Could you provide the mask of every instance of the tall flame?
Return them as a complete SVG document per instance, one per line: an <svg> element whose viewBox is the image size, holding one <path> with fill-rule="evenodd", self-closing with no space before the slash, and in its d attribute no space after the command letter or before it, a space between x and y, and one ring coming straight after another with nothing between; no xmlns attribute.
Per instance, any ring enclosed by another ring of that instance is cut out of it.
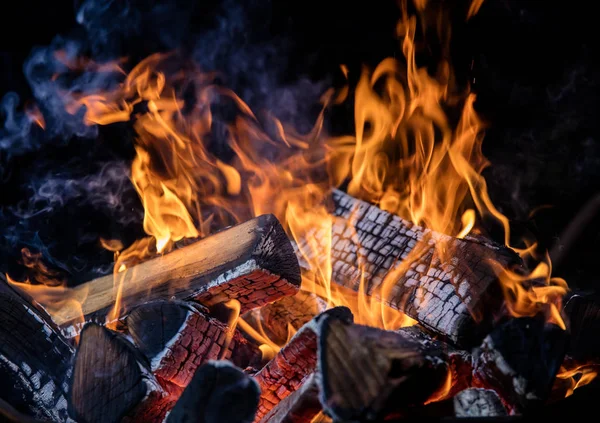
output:
<svg viewBox="0 0 600 423"><path fill-rule="evenodd" d="M169 251L177 241L206 236L214 229L265 213L275 213L292 238L305 240L300 255L307 263L301 289L323 296L330 305L345 305L353 309L357 322L390 329L415 323L410 318L388 308L361 290L356 296L341 291L331 278L331 231L333 218L322 204L330 189L347 184L348 193L432 230L462 238L477 228L479 222L492 219L504 227L505 243L510 246L509 221L491 202L482 172L488 163L481 151L484 125L474 109L476 97L468 88L458 89L448 60L443 59L434 73L417 63L417 29L431 26L443 32L441 39L449 39L449 22L443 9L424 0L414 1L417 15L410 15L407 2L402 3L403 16L396 28L402 43L403 59L386 58L372 70L364 67L356 86L327 91L321 98L322 110L311 131L302 135L267 112L259 117L235 93L217 83L216 74L204 72L174 54L154 54L135 66L116 90L77 97L67 109L74 114L84 106L86 123L93 126L130 121L135 131L135 157L131 166L131 180L145 208L143 227L149 237L115 251L115 289L119 289L119 281L135 262ZM564 327L559 311L560 299L567 289L566 282L552 277L548 261L541 261L530 274L517 275L498 267L510 313L529 316L549 304L549 319ZM328 109L350 98L353 92L355 134L329 137L322 126ZM264 333L240 319L238 324L261 340L271 352L280 347L264 337ZM96 69L121 69L123 61L102 65L82 60L73 65ZM473 0L465 18L474 16L483 1ZM226 119L216 113L216 104L231 111ZM377 296L385 297L390 289L390 283L383 283ZM531 255L531 249L514 249L523 255ZM231 154L218 155L214 152L225 149ZM349 77L349 69L342 65L342 71ZM118 316L119 304L115 305L114 317ZM430 7L434 13L424 13Z"/></svg>

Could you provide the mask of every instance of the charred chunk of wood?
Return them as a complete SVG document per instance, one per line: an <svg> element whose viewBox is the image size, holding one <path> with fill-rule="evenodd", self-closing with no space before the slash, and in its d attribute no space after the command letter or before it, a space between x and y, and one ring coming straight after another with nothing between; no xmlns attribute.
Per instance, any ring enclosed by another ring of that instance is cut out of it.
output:
<svg viewBox="0 0 600 423"><path fill-rule="evenodd" d="M273 359L254 375L261 389L261 394L256 417L256 421L260 421L270 410L282 400L301 387L307 377L315 371L317 359L316 355L318 327L320 321L326 318L338 321L348 322L354 320L350 310L345 307L337 307L326 311L317 316L302 327L276 355Z"/></svg>
<svg viewBox="0 0 600 423"><path fill-rule="evenodd" d="M492 260L505 267L521 264L518 256L508 249L478 237L469 237L458 239L420 227L365 202L356 199L338 190L333 190L332 197L335 219L331 236L332 281L354 291L359 290L360 282L364 280L366 293L374 296L391 307L400 310L423 325L448 338L461 347L471 347L477 345L490 329L492 316L500 309L502 297L496 276L489 264ZM383 296L379 291L384 283L392 289L386 289ZM329 234L316 234L314 237L327 239ZM300 251L315 249L305 249L300 245ZM312 261L319 257L307 257ZM304 260L302 266L309 265Z"/></svg>
<svg viewBox="0 0 600 423"><path fill-rule="evenodd" d="M285 297L273 303L267 305L253 312L260 314L260 318L262 322L262 326L271 339L279 344L283 344L288 340L289 327L296 331L315 316L326 310L327 306L326 302L315 294L303 291L299 291L296 295Z"/></svg>
<svg viewBox="0 0 600 423"><path fill-rule="evenodd" d="M508 414L497 393L493 390L476 388L470 388L460 392L453 397L453 401L455 417L490 417L505 416Z"/></svg>
<svg viewBox="0 0 600 423"><path fill-rule="evenodd" d="M473 353L473 382L475 386L494 389L500 396L509 410L517 412L523 412L536 409L546 401L558 370L563 361L568 340L568 334L557 325L545 323L543 319L535 317L511 318L496 327Z"/></svg>
<svg viewBox="0 0 600 423"><path fill-rule="evenodd" d="M253 379L227 361L209 361L198 369L191 381L170 413L167 419L167 423L222 423L226 422L249 423L253 421L258 404L259 394L259 387Z"/></svg>
<svg viewBox="0 0 600 423"><path fill-rule="evenodd" d="M321 412L322 408L319 398L319 391L315 374L311 374L306 380L300 388L280 402L259 422L262 423L311 423L315 417Z"/></svg>
<svg viewBox="0 0 600 423"><path fill-rule="evenodd" d="M121 335L96 324L87 324L83 330L75 358L69 406L76 420L83 423L132 421L157 422L162 421L180 393L175 387L165 390L151 373L145 358L135 348L130 342Z"/></svg>
<svg viewBox="0 0 600 423"><path fill-rule="evenodd" d="M567 354L577 360L586 360L595 359L600 360L600 338L598 335L600 332L600 298L594 295L578 294L572 294L565 302L564 310L567 317L567 322L571 337Z"/></svg>
<svg viewBox="0 0 600 423"><path fill-rule="evenodd" d="M52 422L63 422L70 421L67 404L68 383L66 379L70 376L70 364L74 351L72 347L60 334L47 315L37 308L24 297L18 294L0 280L0 397L19 413Z"/></svg>
<svg viewBox="0 0 600 423"><path fill-rule="evenodd" d="M334 420L347 421L377 420L396 413L409 406L421 404L439 393L444 387L448 377L448 367L443 358L434 351L424 354L422 350L423 345L411 338L396 332L387 331L365 326L348 324L332 319L326 319L321 322L320 326L318 355L320 376L318 380L323 408Z"/></svg>
<svg viewBox="0 0 600 423"><path fill-rule="evenodd" d="M138 307L130 313L126 320L128 330L136 345L150 361L152 372L159 377L182 387L187 386L199 366L210 360L229 359L238 367L245 368L252 359L261 355L260 350L251 344L236 330L232 332L229 327L216 319L208 316L201 308L193 304L179 301L155 301Z"/></svg>
<svg viewBox="0 0 600 423"><path fill-rule="evenodd" d="M89 320L105 314L113 305L116 299L115 276L120 287L124 305L130 308L121 311L120 315L126 315L130 309L143 302L166 298L185 299L195 298L202 303L210 305L236 298L240 302L242 313L297 292L300 284L300 268L293 248L279 221L272 215L263 215L214 234L197 242L144 262L117 274L105 276L85 283L74 289L87 291L87 299L82 305L82 312ZM57 324L64 327L80 316L72 315L70 310L57 310L51 316Z"/></svg>

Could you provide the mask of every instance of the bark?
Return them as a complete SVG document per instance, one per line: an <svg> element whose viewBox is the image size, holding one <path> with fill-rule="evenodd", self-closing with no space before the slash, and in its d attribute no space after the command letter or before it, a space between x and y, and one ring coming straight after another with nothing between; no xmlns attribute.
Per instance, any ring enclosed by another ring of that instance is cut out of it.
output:
<svg viewBox="0 0 600 423"><path fill-rule="evenodd" d="M70 375L70 365L74 350L68 341L62 337L47 315L40 308L36 308L31 300L19 294L0 280L0 398L10 405L15 412L36 419L55 422L72 422L68 412L67 401L68 386L67 379Z"/></svg>
<svg viewBox="0 0 600 423"><path fill-rule="evenodd" d="M223 423L227 422L244 423L249 423L253 421L259 400L259 387L253 379L227 361L210 361L199 368L173 409L168 415L167 423Z"/></svg>
<svg viewBox="0 0 600 423"><path fill-rule="evenodd" d="M121 286L122 305L121 316L125 315L135 306L152 300L169 298L180 299L195 299L209 306L232 299L240 301L242 313L296 293L300 284L300 269L292 246L278 220L272 215L264 215L212 235L197 242L149 260L117 274L105 276L85 283L73 289L86 291L87 295L82 305L82 313L88 318L102 316L115 304L118 292L114 285ZM53 312L52 319L62 327L69 327L73 321L81 317L66 309ZM74 327L75 333L80 328Z"/></svg>
<svg viewBox="0 0 600 423"><path fill-rule="evenodd" d="M349 324L331 319L326 319L320 325L318 358L320 371L319 386L322 404L325 412L336 421L374 420L387 418L403 411L405 408L418 405L443 394L448 377L449 368L442 355L434 349L424 352L425 346L413 338L397 332L387 331L365 326Z"/></svg>
<svg viewBox="0 0 600 423"><path fill-rule="evenodd" d="M347 322L353 319L350 310L344 307L337 307L321 313L302 327L276 355L273 359L254 375L261 389L261 395L255 421L258 422L282 400L301 387L305 380L315 371L317 360L317 340L319 329L319 323L325 318Z"/></svg>
<svg viewBox="0 0 600 423"><path fill-rule="evenodd" d="M356 199L338 190L333 190L332 197L334 221L331 236L332 281L353 291L358 291L360 282L364 280L366 293L375 297L387 305L403 312L423 325L464 348L476 346L489 331L492 317L501 309L502 297L495 273L490 266L490 262L494 261L505 267L521 265L519 257L506 248L479 237L469 236L463 239L458 239L420 227L365 202ZM316 242L321 242L325 252L329 234L316 233ZM309 267L308 263L320 257L301 257L301 266ZM304 240L299 243L299 250L308 255L315 250L302 247Z"/></svg>
<svg viewBox="0 0 600 423"><path fill-rule="evenodd" d="M210 360L229 359L239 367L244 368L261 356L260 350L248 341L236 330L232 330L225 324L207 315L207 310L193 304L179 301L155 301L138 307L129 314L126 320L128 331L135 344L151 363L151 370L157 377L185 388L190 382L198 367Z"/></svg>

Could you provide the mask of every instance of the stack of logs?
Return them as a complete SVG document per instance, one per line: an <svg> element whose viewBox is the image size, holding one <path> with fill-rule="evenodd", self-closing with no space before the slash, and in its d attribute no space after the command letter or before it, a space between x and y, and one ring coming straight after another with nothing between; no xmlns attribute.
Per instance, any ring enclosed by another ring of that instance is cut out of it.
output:
<svg viewBox="0 0 600 423"><path fill-rule="evenodd" d="M350 310L344 307L327 308L325 300L301 289L301 272L307 274L320 257L311 257L305 244L292 245L275 216L263 215L115 275L122 285L120 320L105 324L116 299L113 274L84 284L88 297L81 307L87 323L81 325L71 309L60 310L49 316L42 307L7 284L0 283L0 417L12 422L200 422L265 423L401 421L431 417L442 418L516 416L537 412L553 398L564 397L568 387L554 382L561 364L596 360L600 355L596 334L600 317L598 302L583 295L570 295L563 311L568 323L567 331L547 322L544 315L518 318L508 316L491 260L517 272L521 262L512 252L481 237L453 238L424 229L334 189L330 200L335 223L331 234L308 233L306 243L331 245L332 280L351 296L362 286L368 295L414 319L418 324L391 331L356 324ZM271 340L285 344L266 364L263 352L235 323L240 315L247 320L258 319ZM287 341L290 326L297 332Z"/></svg>

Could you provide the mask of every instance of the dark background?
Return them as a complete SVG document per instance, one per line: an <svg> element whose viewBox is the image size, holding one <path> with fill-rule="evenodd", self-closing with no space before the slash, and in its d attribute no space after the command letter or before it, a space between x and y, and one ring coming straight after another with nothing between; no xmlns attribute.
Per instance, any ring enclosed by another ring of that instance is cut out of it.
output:
<svg viewBox="0 0 600 423"><path fill-rule="evenodd" d="M600 252L600 220L592 209L586 222L566 231L568 224L599 191L600 164L597 45L593 12L586 2L562 2L488 0L468 24L459 18L453 29L452 59L460 79L476 81L472 88L478 93L477 108L489 126L483 148L492 165L485 173L493 202L511 218L516 233L533 232L543 247L557 252L569 233L574 244L560 252L554 274L566 277L571 286L594 289L599 281L594 267ZM300 97L312 90L298 89L300 80L315 91L340 80L339 63L358 70L363 63L373 66L385 57L399 55L399 45L393 34L399 14L395 1L350 2L337 0L303 1L227 2L150 1L96 2L106 10L88 30L88 38L95 40L85 48L100 57L126 55L141 58L152 52L176 47L191 51L199 61L224 72L229 84L252 105L269 105L270 86L289 86ZM32 182L56 174L79 179L97 168L94 163L132 154L128 141L114 141L114 133L100 133L98 146L68 138L45 143L42 147L20 154L0 149L0 224L12 228L0 242L0 271L18 271L19 249L24 245L43 252L49 263L77 280L88 278L90 273L107 271L113 256L98 249L96 228L102 227L101 236L116 235L130 241L141 235L139 223L114 224L111 213L74 200L27 219L26 225L13 216L10 208L29 200ZM86 31L75 20L75 10L82 2L54 1L13 1L0 18L0 56L1 60L0 97L8 92L17 92L23 101L32 98L31 89L22 69L34 46L48 46L57 34L79 40ZM332 116L330 124L333 129L351 129L351 107ZM293 119L309 120L310 112L303 110L301 98L290 108ZM129 208L140 211L134 195ZM464 2L456 1L457 16ZM239 12L230 12L241 4Z"/></svg>

